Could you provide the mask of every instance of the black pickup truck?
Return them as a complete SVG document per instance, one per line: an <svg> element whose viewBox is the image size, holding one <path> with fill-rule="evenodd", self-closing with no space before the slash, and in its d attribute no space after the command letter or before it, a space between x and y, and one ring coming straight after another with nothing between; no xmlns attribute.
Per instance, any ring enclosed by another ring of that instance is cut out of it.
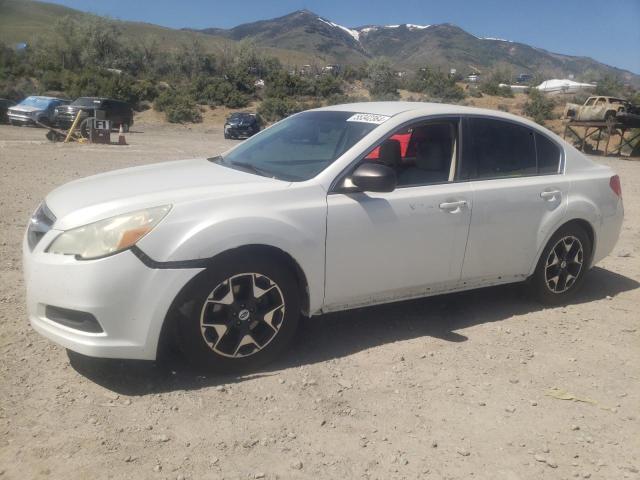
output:
<svg viewBox="0 0 640 480"><path fill-rule="evenodd" d="M80 110L81 112L80 122L86 118L92 117L96 116L96 110L104 111L104 115L103 119L110 120L113 128L118 129L122 125L123 131L128 132L130 127L133 123L133 110L127 103L117 100L107 98L95 97L80 97L68 105L63 105L55 108L54 123L61 128L69 128Z"/></svg>

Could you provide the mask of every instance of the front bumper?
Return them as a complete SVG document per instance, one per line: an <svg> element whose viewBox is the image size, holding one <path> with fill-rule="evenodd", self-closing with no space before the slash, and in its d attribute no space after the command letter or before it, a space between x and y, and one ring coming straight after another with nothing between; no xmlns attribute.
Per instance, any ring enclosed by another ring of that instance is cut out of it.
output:
<svg viewBox="0 0 640 480"><path fill-rule="evenodd" d="M23 243L23 265L27 295L27 311L31 325L38 332L61 346L85 355L96 357L152 360L156 358L158 342L162 326L172 301L187 282L203 269L197 268L161 269L149 268L130 251L95 260L81 261L70 256L47 253L43 251L60 232L51 229L31 252L25 236ZM47 317L47 306L90 314L96 319L102 331L90 332L71 327Z"/></svg>
<svg viewBox="0 0 640 480"><path fill-rule="evenodd" d="M75 120L77 112L70 113L66 112L62 112L57 114L54 119L54 124L61 128L69 129ZM79 125L81 121L89 117L90 115L86 113L82 113L79 120L78 125Z"/></svg>
<svg viewBox="0 0 640 480"><path fill-rule="evenodd" d="M249 137L257 133L253 127L241 127L235 126L225 125L224 129L226 134L231 136L242 137Z"/></svg>
<svg viewBox="0 0 640 480"><path fill-rule="evenodd" d="M26 125L36 124L35 123L30 115L26 115L12 113L8 113L7 116L10 122L15 123L20 123Z"/></svg>

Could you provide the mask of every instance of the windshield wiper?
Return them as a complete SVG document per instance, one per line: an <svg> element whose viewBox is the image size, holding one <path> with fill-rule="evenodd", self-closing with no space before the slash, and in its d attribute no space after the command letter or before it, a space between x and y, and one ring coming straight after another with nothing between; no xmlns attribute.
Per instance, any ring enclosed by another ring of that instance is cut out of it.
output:
<svg viewBox="0 0 640 480"><path fill-rule="evenodd" d="M225 160L222 156L218 155L218 156L208 158L207 160L213 163L215 163L231 168L239 167L244 170L258 175L270 178L277 179L281 179L273 173L255 166L249 163L238 161L233 162Z"/></svg>
<svg viewBox="0 0 640 480"><path fill-rule="evenodd" d="M234 162L228 162L227 164L233 167L239 167L255 174L271 178L276 178L273 173L259 168L247 162L236 161Z"/></svg>

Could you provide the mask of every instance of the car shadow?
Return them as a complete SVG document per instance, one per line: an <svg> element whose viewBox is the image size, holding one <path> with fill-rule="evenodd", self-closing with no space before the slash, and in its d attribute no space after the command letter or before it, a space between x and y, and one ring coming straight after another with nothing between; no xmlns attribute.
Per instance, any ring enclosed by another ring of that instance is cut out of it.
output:
<svg viewBox="0 0 640 480"><path fill-rule="evenodd" d="M541 310L546 308L528 298L521 284L513 284L382 305L323 315L306 320L302 324L292 348L279 360L248 375L226 375L204 374L191 368L181 355L173 351L168 352L157 362L92 358L68 351L71 366L79 373L95 383L122 395L139 396L177 390L190 390L240 382L247 379L276 374L281 370L343 357L374 347L399 341L428 336L451 342L464 342L469 338L459 331L471 326L501 321L514 316ZM602 268L596 267L590 271L581 291L572 299L571 304L582 304L610 297L640 287L640 282Z"/></svg>

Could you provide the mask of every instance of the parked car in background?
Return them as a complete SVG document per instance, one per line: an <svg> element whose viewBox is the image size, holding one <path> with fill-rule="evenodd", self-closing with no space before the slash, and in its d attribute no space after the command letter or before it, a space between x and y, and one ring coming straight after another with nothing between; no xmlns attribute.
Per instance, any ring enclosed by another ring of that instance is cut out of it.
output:
<svg viewBox="0 0 640 480"><path fill-rule="evenodd" d="M260 131L260 122L257 114L246 112L237 112L228 116L224 125L224 138L228 139L231 138L248 138Z"/></svg>
<svg viewBox="0 0 640 480"><path fill-rule="evenodd" d="M37 122L47 125L52 124L55 113L55 108L59 106L68 104L69 100L52 97L42 96L29 96L16 105L9 108L8 111L9 122L13 125L31 125Z"/></svg>
<svg viewBox="0 0 640 480"><path fill-rule="evenodd" d="M617 121L622 123L633 122L640 122L640 106L636 106L632 104L628 100L614 97L604 96L592 96L587 99L583 105L568 103L565 107L564 117L572 120L581 121Z"/></svg>
<svg viewBox="0 0 640 480"><path fill-rule="evenodd" d="M116 358L155 359L161 343L177 338L185 353L198 367L224 370L256 367L274 358L292 339L301 315L310 316L376 304L523 281L540 302L551 305L567 303L584 281L588 270L612 251L624 220L619 178L611 168L595 163L548 130L528 120L502 112L451 105L410 102L372 102L327 107L292 115L220 156L136 167L76 180L49 193L31 219L22 245L28 313L32 327L51 340L85 355Z"/></svg>
<svg viewBox="0 0 640 480"><path fill-rule="evenodd" d="M8 123L9 119L7 114L8 110L11 106L15 105L15 102L12 101L7 99L0 98L0 123Z"/></svg>
<svg viewBox="0 0 640 480"><path fill-rule="evenodd" d="M125 102L109 98L95 97L79 97L70 104L62 106L56 109L55 116L55 121L56 125L62 128L69 128L72 124L79 111L80 113L80 123L88 118L96 116L96 111L100 110L104 112L103 119L111 121L112 128L117 129L122 126L124 131L128 132L131 125L133 125L133 111L130 105Z"/></svg>

